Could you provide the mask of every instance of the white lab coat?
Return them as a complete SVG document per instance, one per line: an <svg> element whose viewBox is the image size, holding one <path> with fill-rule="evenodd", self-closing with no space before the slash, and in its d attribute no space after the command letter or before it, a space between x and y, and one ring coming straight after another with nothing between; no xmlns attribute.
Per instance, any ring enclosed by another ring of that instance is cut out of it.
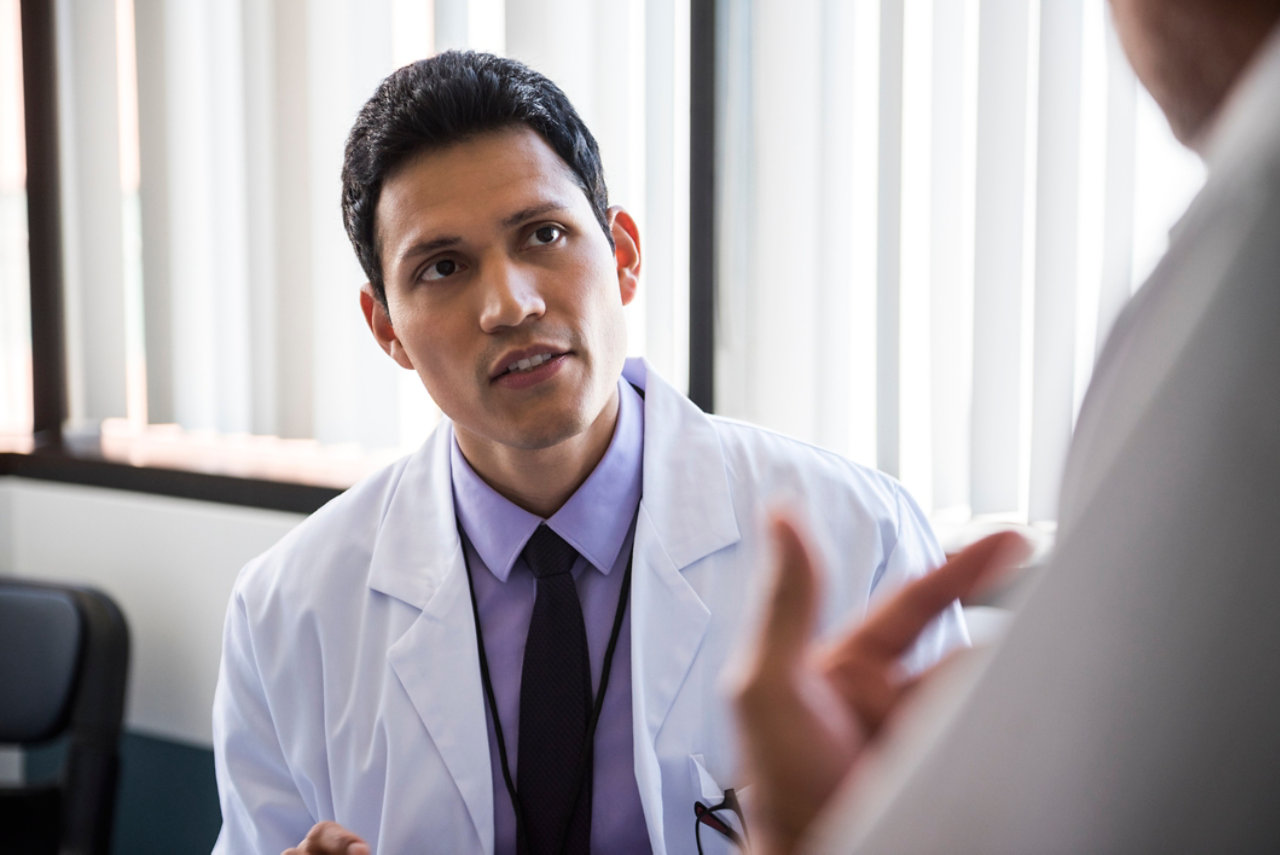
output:
<svg viewBox="0 0 1280 855"><path fill-rule="evenodd" d="M274 853L297 843L314 822L330 818L361 835L380 853L492 853L494 793L472 613L453 508L449 456L454 434L447 422L416 452L333 500L240 573L229 608L213 720L214 746L224 824L215 853ZM624 376L646 393L643 492L636 529L631 601L634 767L651 844L655 852L694 852L694 799L718 799L721 787L737 786L732 720L717 683L742 628L756 577L766 566L761 514L775 500L786 500L806 516L824 562L847 570L829 581L823 623L830 631L863 614L873 588L894 586L940 562L940 553L920 511L895 481L824 451L755 427L706 416L639 361L629 362ZM966 638L958 607L932 627L907 663L918 670Z"/></svg>

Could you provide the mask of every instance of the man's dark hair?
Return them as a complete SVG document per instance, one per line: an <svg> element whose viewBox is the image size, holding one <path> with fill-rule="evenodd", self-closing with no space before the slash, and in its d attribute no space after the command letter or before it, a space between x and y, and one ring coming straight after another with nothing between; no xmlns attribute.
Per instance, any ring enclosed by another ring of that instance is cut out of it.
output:
<svg viewBox="0 0 1280 855"><path fill-rule="evenodd" d="M342 205L345 228L378 300L387 304L375 226L375 212L384 181L393 171L421 152L443 147L491 131L522 124L535 130L572 170L612 246L607 220L607 191L597 143L563 92L551 80L516 61L484 53L451 51L404 66L386 77L361 110L347 140L342 175Z"/></svg>

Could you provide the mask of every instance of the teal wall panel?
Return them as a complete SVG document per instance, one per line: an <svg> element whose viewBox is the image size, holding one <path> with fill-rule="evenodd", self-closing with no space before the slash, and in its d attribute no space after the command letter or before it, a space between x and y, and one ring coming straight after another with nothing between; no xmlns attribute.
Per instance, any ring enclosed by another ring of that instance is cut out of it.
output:
<svg viewBox="0 0 1280 855"><path fill-rule="evenodd" d="M125 733L121 748L121 772L112 849L118 855L205 855L212 847L221 823L211 750L135 733ZM56 745L27 753L25 775L32 781L47 779L57 774L64 752L64 746Z"/></svg>
<svg viewBox="0 0 1280 855"><path fill-rule="evenodd" d="M122 747L121 785L117 810L113 850L120 855L177 855L209 853L221 825L212 750L136 734L126 733Z"/></svg>

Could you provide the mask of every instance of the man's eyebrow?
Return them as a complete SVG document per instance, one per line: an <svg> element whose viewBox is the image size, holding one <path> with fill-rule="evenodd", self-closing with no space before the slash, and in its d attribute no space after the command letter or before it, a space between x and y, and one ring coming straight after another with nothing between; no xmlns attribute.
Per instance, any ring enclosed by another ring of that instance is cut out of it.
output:
<svg viewBox="0 0 1280 855"><path fill-rule="evenodd" d="M529 206L510 215L501 221L501 225L505 228L510 228L550 212L565 209L569 207L556 199Z"/></svg>
<svg viewBox="0 0 1280 855"><path fill-rule="evenodd" d="M438 250L457 245L461 242L461 238L456 236L442 236L430 240L415 242L398 255L398 260L402 262L415 257L432 253Z"/></svg>

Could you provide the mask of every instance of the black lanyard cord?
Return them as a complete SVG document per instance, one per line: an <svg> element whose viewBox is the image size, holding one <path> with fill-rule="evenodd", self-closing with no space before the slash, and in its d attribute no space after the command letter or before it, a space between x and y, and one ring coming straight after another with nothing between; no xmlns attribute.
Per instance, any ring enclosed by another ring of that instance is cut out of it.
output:
<svg viewBox="0 0 1280 855"><path fill-rule="evenodd" d="M501 763L501 769L506 789L512 802L516 825L517 851L523 851L527 849L525 837L523 813L510 772L504 736L497 709L492 682L490 677L477 603L467 551L470 544L459 522L458 530L462 540L463 561L467 576L476 633L483 689L488 707L492 715Z"/></svg>
<svg viewBox="0 0 1280 855"><path fill-rule="evenodd" d="M470 563L467 554L470 543L459 522L458 529L461 540L464 566L467 576L477 641L479 663L485 699L493 722L504 784L512 804L516 825L517 851L523 853L528 851L523 810L511 773L503 730L497 706L489 668ZM625 569L620 593L602 667L600 682L593 704L575 784L574 811L581 800L586 776L594 761L594 739L611 671L612 663L628 602L634 552L634 544ZM568 820L561 836L561 851L568 831ZM634 539L635 518L632 520L632 533Z"/></svg>

